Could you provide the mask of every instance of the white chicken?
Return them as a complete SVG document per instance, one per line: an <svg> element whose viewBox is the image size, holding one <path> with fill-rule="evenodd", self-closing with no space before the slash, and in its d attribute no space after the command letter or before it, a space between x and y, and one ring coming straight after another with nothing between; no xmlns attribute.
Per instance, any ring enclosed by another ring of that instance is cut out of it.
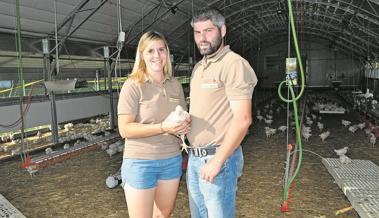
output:
<svg viewBox="0 0 379 218"><path fill-rule="evenodd" d="M342 125L344 125L346 127L351 124L351 122L347 120L341 120Z"/></svg>
<svg viewBox="0 0 379 218"><path fill-rule="evenodd" d="M311 127L310 127L303 125L302 130L302 132L311 133L312 129L311 131Z"/></svg>
<svg viewBox="0 0 379 218"><path fill-rule="evenodd" d="M1 140L2 142L6 142L10 141L10 137L7 135L3 135L2 137L1 135Z"/></svg>
<svg viewBox="0 0 379 218"><path fill-rule="evenodd" d="M104 150L108 149L109 145L109 144L105 142L101 142L99 143L101 147L101 150Z"/></svg>
<svg viewBox="0 0 379 218"><path fill-rule="evenodd" d="M258 109L256 113L258 116L261 115L261 111Z"/></svg>
<svg viewBox="0 0 379 218"><path fill-rule="evenodd" d="M278 130L282 131L280 132L285 132L287 129L287 127L283 125L283 126L278 127Z"/></svg>
<svg viewBox="0 0 379 218"><path fill-rule="evenodd" d="M372 134L369 140L370 140L370 144L371 142L373 149L375 147L376 141L376 136L373 134Z"/></svg>
<svg viewBox="0 0 379 218"><path fill-rule="evenodd" d="M21 152L21 148L19 147L17 148L15 148L11 150L11 154L12 156L17 155L19 155Z"/></svg>
<svg viewBox="0 0 379 218"><path fill-rule="evenodd" d="M366 125L364 121L363 123L361 123L357 124L357 126L360 130L364 130L363 129Z"/></svg>
<svg viewBox="0 0 379 218"><path fill-rule="evenodd" d="M351 159L347 156L345 155L341 155L339 158L341 163L345 164L350 163L351 163Z"/></svg>
<svg viewBox="0 0 379 218"><path fill-rule="evenodd" d="M70 146L67 142L65 145L64 143L63 149L66 150L70 148Z"/></svg>
<svg viewBox="0 0 379 218"><path fill-rule="evenodd" d="M358 128L357 125L353 125L349 127L348 130L353 133L355 133Z"/></svg>
<svg viewBox="0 0 379 218"><path fill-rule="evenodd" d="M319 135L322 141L323 143L327 137L328 139L328 136L331 134L329 133L331 132L327 131L323 133L322 133Z"/></svg>
<svg viewBox="0 0 379 218"><path fill-rule="evenodd" d="M265 129L266 137L269 138L271 136L276 134L276 129L268 127L265 127Z"/></svg>
<svg viewBox="0 0 379 218"><path fill-rule="evenodd" d="M42 138L42 134L41 131L37 131L37 134L36 135L38 139L41 139Z"/></svg>
<svg viewBox="0 0 379 218"><path fill-rule="evenodd" d="M307 119L306 122L307 125L312 125L313 123L314 122L310 119Z"/></svg>
<svg viewBox="0 0 379 218"><path fill-rule="evenodd" d="M50 147L49 147L45 149L45 153L48 155L51 155L53 153L53 149Z"/></svg>
<svg viewBox="0 0 379 218"><path fill-rule="evenodd" d="M122 183L121 172L121 167L116 173L107 177L106 182L105 182L107 187L111 189L116 187Z"/></svg>
<svg viewBox="0 0 379 218"><path fill-rule="evenodd" d="M257 118L259 122L263 120L265 118L263 116L259 115L257 115Z"/></svg>
<svg viewBox="0 0 379 218"><path fill-rule="evenodd" d="M317 122L317 127L318 127L320 131L322 131L324 127L323 123Z"/></svg>
<svg viewBox="0 0 379 218"><path fill-rule="evenodd" d="M302 132L302 136L304 137L307 142L309 138L309 137L313 135L312 134L307 132Z"/></svg>
<svg viewBox="0 0 379 218"><path fill-rule="evenodd" d="M338 156L345 155L347 153L348 147L344 146L346 147L339 149L334 149L334 151Z"/></svg>
<svg viewBox="0 0 379 218"><path fill-rule="evenodd" d="M118 151L118 147L116 146L111 146L114 144L111 144L107 150L106 149L106 153L110 156L108 157L111 157L117 153Z"/></svg>
<svg viewBox="0 0 379 218"><path fill-rule="evenodd" d="M179 105L177 107L176 105L175 111L171 112L167 117L165 120L165 121L175 123L181 123L185 121L186 119L190 118L190 114L186 111ZM185 150L188 154L188 148L191 148L185 142L185 135L179 135L179 136L182 141L182 151Z"/></svg>
<svg viewBox="0 0 379 218"><path fill-rule="evenodd" d="M70 130L74 127L73 123L68 123L64 125L64 130L69 131Z"/></svg>
<svg viewBox="0 0 379 218"><path fill-rule="evenodd" d="M268 119L264 119L265 123L269 125L271 125L273 122L273 120Z"/></svg>

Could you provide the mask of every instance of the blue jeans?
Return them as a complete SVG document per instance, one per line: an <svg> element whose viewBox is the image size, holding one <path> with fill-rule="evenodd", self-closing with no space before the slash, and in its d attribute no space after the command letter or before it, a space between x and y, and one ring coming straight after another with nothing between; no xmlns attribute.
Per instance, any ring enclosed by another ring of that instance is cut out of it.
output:
<svg viewBox="0 0 379 218"><path fill-rule="evenodd" d="M215 178L213 183L210 183L200 178L200 171L202 166L206 164L208 160L212 159L215 155L209 155L205 157L196 157L190 153L189 158L187 172L187 184L189 199L191 215L192 218L231 218L235 217L237 182L238 177L242 174L243 160L242 148L238 147L235 151L225 162L220 172Z"/></svg>

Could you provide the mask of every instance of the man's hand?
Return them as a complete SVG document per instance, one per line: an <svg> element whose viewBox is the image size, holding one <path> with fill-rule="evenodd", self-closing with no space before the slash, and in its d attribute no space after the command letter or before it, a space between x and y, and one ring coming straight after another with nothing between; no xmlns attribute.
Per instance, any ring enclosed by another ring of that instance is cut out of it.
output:
<svg viewBox="0 0 379 218"><path fill-rule="evenodd" d="M203 166L200 172L200 178L207 181L211 183L213 183L214 179L219 173L223 165L223 162L219 161L214 158L212 158Z"/></svg>

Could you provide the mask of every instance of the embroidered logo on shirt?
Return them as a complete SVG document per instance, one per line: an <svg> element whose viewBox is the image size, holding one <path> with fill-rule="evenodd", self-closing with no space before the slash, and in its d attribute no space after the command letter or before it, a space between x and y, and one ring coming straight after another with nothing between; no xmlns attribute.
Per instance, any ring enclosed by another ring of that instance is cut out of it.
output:
<svg viewBox="0 0 379 218"><path fill-rule="evenodd" d="M221 87L221 83L202 83L201 86L201 88L206 89L216 89Z"/></svg>
<svg viewBox="0 0 379 218"><path fill-rule="evenodd" d="M177 97L169 97L169 102L172 102L177 103L181 100Z"/></svg>

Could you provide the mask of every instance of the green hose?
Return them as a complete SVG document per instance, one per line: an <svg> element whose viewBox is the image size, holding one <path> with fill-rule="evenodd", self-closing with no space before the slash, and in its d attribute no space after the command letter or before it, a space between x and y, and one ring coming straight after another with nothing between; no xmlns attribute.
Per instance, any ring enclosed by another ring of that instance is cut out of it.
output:
<svg viewBox="0 0 379 218"><path fill-rule="evenodd" d="M298 117L296 100L293 100L292 103L293 103L293 107L295 120L296 133L298 142L298 150L299 156L298 161L295 172L294 173L292 177L291 176L288 182L284 188L283 195L283 200L287 201L286 200L288 199L288 191L291 184L297 175L300 169L301 164L302 160L302 147L300 130L299 121ZM291 84L290 83L289 87L291 95L292 98L295 99L295 94Z"/></svg>
<svg viewBox="0 0 379 218"><path fill-rule="evenodd" d="M295 124L297 136L299 157L295 172L290 178L284 188L283 195L283 200L287 202L288 196L288 190L298 173L299 172L302 160L302 147L298 115L297 110L297 106L296 102L302 95L304 91L304 74L301 57L298 45L297 35L295 27L292 9L292 5L291 0L288 0L288 5L291 30L292 34L297 58L299 65L301 75L301 88L297 97L295 94L292 86L292 82L290 78L287 78L287 80L283 81L279 84L278 90L278 94L281 100L288 103L292 102L295 118ZM286 99L282 96L281 92L281 88L285 82L286 83L290 91L292 99Z"/></svg>
<svg viewBox="0 0 379 218"><path fill-rule="evenodd" d="M16 22L17 30L17 44L16 42L18 52L19 70L19 79L21 83L22 90L20 95L19 95L21 122L21 144L24 145L24 131L25 127L24 125L23 106L23 99L25 94L25 90L23 74L23 64L22 57L21 38L21 31L20 12L20 5L19 0L16 0L16 12L17 24ZM21 157L23 163L25 160L25 155L24 151L21 152Z"/></svg>

